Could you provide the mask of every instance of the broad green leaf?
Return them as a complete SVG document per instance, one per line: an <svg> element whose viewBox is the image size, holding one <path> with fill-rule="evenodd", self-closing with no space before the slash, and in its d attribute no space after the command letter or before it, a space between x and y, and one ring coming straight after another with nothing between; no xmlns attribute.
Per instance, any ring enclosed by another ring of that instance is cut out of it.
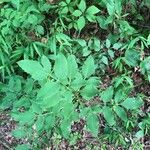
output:
<svg viewBox="0 0 150 150"><path fill-rule="evenodd" d="M101 60L105 65L108 65L108 58L105 56L103 56Z"/></svg>
<svg viewBox="0 0 150 150"><path fill-rule="evenodd" d="M114 2L109 2L111 3L107 3L107 10L110 16L113 15L114 15L115 11L115 9Z"/></svg>
<svg viewBox="0 0 150 150"><path fill-rule="evenodd" d="M87 123L87 128L92 134L92 135L96 137L98 135L99 129L99 120L97 115L95 114L90 113L87 117L86 121Z"/></svg>
<svg viewBox="0 0 150 150"><path fill-rule="evenodd" d="M58 83L50 81L49 81L44 85L42 87L38 92L37 98L44 98L49 97L54 94L58 92L60 89L60 87Z"/></svg>
<svg viewBox="0 0 150 150"><path fill-rule="evenodd" d="M50 73L51 71L51 64L49 60L46 56L43 55L41 59L41 64L42 64L45 71L45 72Z"/></svg>
<svg viewBox="0 0 150 150"><path fill-rule="evenodd" d="M20 6L20 0L11 0L11 2L18 10Z"/></svg>
<svg viewBox="0 0 150 150"><path fill-rule="evenodd" d="M14 149L17 150L29 150L30 148L29 144L22 144L20 145L16 145L18 146Z"/></svg>
<svg viewBox="0 0 150 150"><path fill-rule="evenodd" d="M77 25L79 30L82 30L85 25L85 19L82 15L77 21Z"/></svg>
<svg viewBox="0 0 150 150"><path fill-rule="evenodd" d="M113 50L108 50L108 52L109 56L113 59L114 58L114 54L115 54Z"/></svg>
<svg viewBox="0 0 150 150"><path fill-rule="evenodd" d="M29 108L30 106L30 100L26 97L21 97L21 98L14 102L13 105L14 110L15 109L19 109L23 107L25 108Z"/></svg>
<svg viewBox="0 0 150 150"><path fill-rule="evenodd" d="M66 0L67 4L69 4L71 0Z"/></svg>
<svg viewBox="0 0 150 150"><path fill-rule="evenodd" d="M53 126L54 128L55 122L55 116L53 114L49 114L45 116L45 125L44 126L47 131L48 129L48 133Z"/></svg>
<svg viewBox="0 0 150 150"><path fill-rule="evenodd" d="M60 127L63 137L67 138L68 139L70 134L71 128L71 122L68 120L63 120L61 123Z"/></svg>
<svg viewBox="0 0 150 150"><path fill-rule="evenodd" d="M63 7L63 9L61 11L62 14L67 14L69 10L68 7Z"/></svg>
<svg viewBox="0 0 150 150"><path fill-rule="evenodd" d="M91 85L87 85L81 90L81 94L84 99L89 100L95 96L96 96L97 93L98 95L98 91L99 92L95 86Z"/></svg>
<svg viewBox="0 0 150 150"><path fill-rule="evenodd" d="M102 112L104 116L104 117L109 124L109 125L113 126L115 124L115 120L114 115L112 109L107 106L104 106L102 110Z"/></svg>
<svg viewBox="0 0 150 150"><path fill-rule="evenodd" d="M44 30L43 26L39 25L36 27L36 30L39 34L44 35Z"/></svg>
<svg viewBox="0 0 150 150"><path fill-rule="evenodd" d="M46 73L42 66L38 61L28 60L22 60L18 62L18 65L27 73L31 75L33 79L38 80L42 80L47 78L48 74L47 71Z"/></svg>
<svg viewBox="0 0 150 150"><path fill-rule="evenodd" d="M122 107L118 106L117 105L114 109L114 110L120 119L126 122L127 120L127 115L125 111Z"/></svg>
<svg viewBox="0 0 150 150"><path fill-rule="evenodd" d="M47 97L46 96L43 100L43 103L44 107L49 108L49 107L53 107L59 103L61 100L62 102L62 99L60 93L55 93L51 95Z"/></svg>
<svg viewBox="0 0 150 150"><path fill-rule="evenodd" d="M100 28L105 29L107 29L106 19L105 16L101 15L97 16L96 18L99 24Z"/></svg>
<svg viewBox="0 0 150 150"><path fill-rule="evenodd" d="M86 4L85 0L81 0L78 6L79 9L83 12L84 12L86 8Z"/></svg>
<svg viewBox="0 0 150 150"><path fill-rule="evenodd" d="M146 57L140 64L140 66L142 74L146 74L150 75L150 64L149 66L150 60L150 56Z"/></svg>
<svg viewBox="0 0 150 150"><path fill-rule="evenodd" d="M75 10L73 13L74 16L77 17L81 16L82 12L79 10Z"/></svg>
<svg viewBox="0 0 150 150"><path fill-rule="evenodd" d="M94 50L96 51L100 51L101 47L100 49L100 40L98 38L94 38Z"/></svg>
<svg viewBox="0 0 150 150"><path fill-rule="evenodd" d="M77 73L74 80L71 82L71 86L74 90L78 90L83 86L85 85L85 81L80 73Z"/></svg>
<svg viewBox="0 0 150 150"><path fill-rule="evenodd" d="M34 113L38 113L38 114L42 113L41 105L37 103L34 103L33 101L31 108L32 106L32 109Z"/></svg>
<svg viewBox="0 0 150 150"><path fill-rule="evenodd" d="M132 49L128 49L127 51L126 49L125 56L125 60L127 64L134 67L138 65L138 63L140 60L140 53L136 50Z"/></svg>
<svg viewBox="0 0 150 150"><path fill-rule="evenodd" d="M86 81L86 85L90 85L97 86L99 85L100 81L98 77L91 77Z"/></svg>
<svg viewBox="0 0 150 150"><path fill-rule="evenodd" d="M114 99L116 103L118 103L126 97L126 95L122 89L120 89L116 91L115 94Z"/></svg>
<svg viewBox="0 0 150 150"><path fill-rule="evenodd" d="M38 116L38 117L35 123L36 130L39 131L43 128L44 122L44 117L42 116Z"/></svg>
<svg viewBox="0 0 150 150"><path fill-rule="evenodd" d="M104 91L100 94L100 96L104 103L105 101L105 103L111 101L113 97L114 92L114 88L111 86L109 87Z"/></svg>
<svg viewBox="0 0 150 150"><path fill-rule="evenodd" d="M108 39L106 39L106 47L109 48L110 48L111 44L110 40Z"/></svg>
<svg viewBox="0 0 150 150"><path fill-rule="evenodd" d="M124 108L132 110L140 108L143 104L143 102L138 98L128 98L123 102L121 104Z"/></svg>
<svg viewBox="0 0 150 150"><path fill-rule="evenodd" d="M43 69L41 65L38 61L28 60L22 60L18 62L18 65L26 72L30 74L32 74L36 71L37 73L38 71Z"/></svg>
<svg viewBox="0 0 150 150"><path fill-rule="evenodd" d="M71 79L73 79L78 71L78 66L76 61L76 57L73 55L69 55L67 59L68 63L68 77Z"/></svg>
<svg viewBox="0 0 150 150"><path fill-rule="evenodd" d="M84 78L87 78L90 77L93 73L94 75L96 67L94 63L94 58L91 56L89 56L85 61L83 66L82 67L82 72L84 76Z"/></svg>
<svg viewBox="0 0 150 150"><path fill-rule="evenodd" d="M69 114L74 110L74 107L72 102L66 102L68 101L64 102L62 107L64 108L61 110L62 115L66 118L64 119L67 119L69 118Z"/></svg>
<svg viewBox="0 0 150 150"><path fill-rule="evenodd" d="M62 100L67 101L69 103L69 102L72 102L73 99L73 93L70 91L69 90L66 90L66 88L63 87L64 88L63 90L61 88L62 92L61 92L61 95L63 96ZM65 90L63 91L63 90Z"/></svg>
<svg viewBox="0 0 150 150"><path fill-rule="evenodd" d="M118 15L121 16L122 9L122 5L120 0L115 0L115 10Z"/></svg>
<svg viewBox="0 0 150 150"><path fill-rule="evenodd" d="M57 78L60 80L66 79L68 74L68 65L66 57L61 53L59 53L56 58L54 66L54 72Z"/></svg>
<svg viewBox="0 0 150 150"><path fill-rule="evenodd" d="M134 135L139 139L141 138L144 137L144 130L140 130Z"/></svg>
<svg viewBox="0 0 150 150"><path fill-rule="evenodd" d="M15 129L17 130L13 130L11 133L14 137L19 138L25 138L23 137L27 136L27 134L25 130L21 129Z"/></svg>
<svg viewBox="0 0 150 150"><path fill-rule="evenodd" d="M33 110L31 110L24 112L20 113L16 113L18 114L14 113L13 112L12 117L17 121L19 121L19 124L23 125L26 124L32 124L34 120L35 116L35 114L31 111Z"/></svg>
<svg viewBox="0 0 150 150"><path fill-rule="evenodd" d="M112 46L114 47L112 48L117 50L121 48L122 46L122 44L118 42L119 43L116 43Z"/></svg>
<svg viewBox="0 0 150 150"><path fill-rule="evenodd" d="M38 20L38 19L36 15L30 14L28 17L27 21L32 24L35 25L33 24L37 24Z"/></svg>
<svg viewBox="0 0 150 150"><path fill-rule="evenodd" d="M98 8L93 5L89 7L86 11L87 14L89 15L93 15L97 14L100 10Z"/></svg>

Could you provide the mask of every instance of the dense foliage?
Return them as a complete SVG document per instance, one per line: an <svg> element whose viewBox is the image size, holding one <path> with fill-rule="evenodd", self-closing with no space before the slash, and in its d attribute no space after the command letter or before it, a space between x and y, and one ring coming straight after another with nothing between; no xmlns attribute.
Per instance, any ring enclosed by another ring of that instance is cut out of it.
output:
<svg viewBox="0 0 150 150"><path fill-rule="evenodd" d="M82 139L87 140L86 149L108 149L108 144L116 149L120 147L124 149L143 149L144 146L140 139L150 134L150 113L148 107L150 95L148 87L150 82L150 0L95 0L91 1L85 0L66 0L62 1L48 0L0 0L0 75L1 76L0 93L1 100L0 103L0 110L9 110L11 117L16 121L17 127L11 134L18 139L26 138L27 142L21 145L17 145L16 150L41 149L52 148L57 149L62 140L66 140L75 150L76 143ZM87 134L99 144L95 144L86 138ZM77 124L82 124L83 128L79 130L75 128Z"/></svg>

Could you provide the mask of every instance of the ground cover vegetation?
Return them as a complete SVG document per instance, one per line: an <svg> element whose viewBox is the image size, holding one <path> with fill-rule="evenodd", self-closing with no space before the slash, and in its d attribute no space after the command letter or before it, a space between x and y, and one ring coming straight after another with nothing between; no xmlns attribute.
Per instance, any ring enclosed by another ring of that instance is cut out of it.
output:
<svg viewBox="0 0 150 150"><path fill-rule="evenodd" d="M16 125L10 133L18 142L9 146L3 143L3 149L27 150L56 149L87 149L96 150L119 149L127 149L137 150L148 149L149 144L150 126L150 23L150 0L144 0L61 0L0 0L0 95L0 108L1 114L7 114L10 119L0 121L1 127L10 120Z"/></svg>

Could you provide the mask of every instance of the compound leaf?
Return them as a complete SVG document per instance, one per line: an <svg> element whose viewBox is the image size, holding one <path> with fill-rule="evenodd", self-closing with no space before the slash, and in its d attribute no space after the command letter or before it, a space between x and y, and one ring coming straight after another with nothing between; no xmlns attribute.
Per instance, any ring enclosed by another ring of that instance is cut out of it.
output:
<svg viewBox="0 0 150 150"><path fill-rule="evenodd" d="M90 113L87 117L86 122L87 120L87 128L93 135L94 136L96 137L98 135L99 129L99 120L97 115L95 114Z"/></svg>

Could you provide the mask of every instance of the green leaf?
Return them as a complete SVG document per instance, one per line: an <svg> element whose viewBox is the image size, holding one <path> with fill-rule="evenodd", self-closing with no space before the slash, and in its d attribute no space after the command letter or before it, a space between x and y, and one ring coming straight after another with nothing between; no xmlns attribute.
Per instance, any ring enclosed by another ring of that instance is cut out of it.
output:
<svg viewBox="0 0 150 150"><path fill-rule="evenodd" d="M124 108L132 110L140 108L143 104L143 102L138 98L128 98L123 102L121 104Z"/></svg>
<svg viewBox="0 0 150 150"><path fill-rule="evenodd" d="M115 9L114 2L109 2L111 3L107 3L107 10L110 16L113 15L114 15L115 11Z"/></svg>
<svg viewBox="0 0 150 150"><path fill-rule="evenodd" d="M150 65L149 64L150 60L150 56L146 57L140 64L140 66L142 74L146 74L150 75Z"/></svg>
<svg viewBox="0 0 150 150"><path fill-rule="evenodd" d="M108 58L105 56L103 56L101 60L105 65L108 65Z"/></svg>
<svg viewBox="0 0 150 150"><path fill-rule="evenodd" d="M45 71L45 72L50 73L51 71L51 64L49 60L46 56L43 55L41 59L41 64L42 64Z"/></svg>
<svg viewBox="0 0 150 150"><path fill-rule="evenodd" d="M43 128L44 122L44 117L42 116L38 116L38 117L35 123L36 130L39 131Z"/></svg>
<svg viewBox="0 0 150 150"><path fill-rule="evenodd" d="M89 7L86 11L87 14L89 15L93 15L97 14L100 10L98 8L93 5Z"/></svg>
<svg viewBox="0 0 150 150"><path fill-rule="evenodd" d="M48 133L53 126L54 128L55 122L55 117L52 113L51 115L49 114L45 116L45 125L44 126L47 131L48 129Z"/></svg>
<svg viewBox="0 0 150 150"><path fill-rule="evenodd" d="M60 127L63 137L67 138L68 139L70 134L71 128L71 122L68 120L63 120L61 123Z"/></svg>
<svg viewBox="0 0 150 150"><path fill-rule="evenodd" d="M22 60L18 62L18 65L27 73L31 75L33 79L38 80L42 80L46 78L47 78L48 74L47 71L46 73L42 66L38 61L28 60Z"/></svg>
<svg viewBox="0 0 150 150"><path fill-rule="evenodd" d="M114 92L114 88L111 86L109 87L104 91L100 94L101 98L103 101L103 102L107 103L106 102L112 101L111 100L113 97Z"/></svg>
<svg viewBox="0 0 150 150"><path fill-rule="evenodd" d="M82 15L77 21L77 25L79 30L82 30L85 25L85 19Z"/></svg>
<svg viewBox="0 0 150 150"><path fill-rule="evenodd" d="M102 112L104 116L104 117L109 124L109 125L113 126L115 124L115 120L112 109L107 106L104 106L102 110Z"/></svg>
<svg viewBox="0 0 150 150"><path fill-rule="evenodd" d="M109 49L111 45L111 43L109 39L107 39L106 42L106 47Z"/></svg>
<svg viewBox="0 0 150 150"><path fill-rule="evenodd" d="M74 80L71 82L71 86L74 90L78 90L83 86L85 85L85 81L80 73L77 73Z"/></svg>
<svg viewBox="0 0 150 150"><path fill-rule="evenodd" d="M98 77L91 77L86 81L86 85L91 85L95 86L95 87L99 85L100 81Z"/></svg>
<svg viewBox="0 0 150 150"><path fill-rule="evenodd" d="M147 45L150 45L150 33L147 39Z"/></svg>
<svg viewBox="0 0 150 150"><path fill-rule="evenodd" d="M113 59L114 58L114 54L115 54L113 50L108 50L108 52L109 56Z"/></svg>
<svg viewBox="0 0 150 150"><path fill-rule="evenodd" d="M27 135L25 131L22 129L17 129L15 130L14 130L11 132L14 137L19 138L23 138Z"/></svg>
<svg viewBox="0 0 150 150"><path fill-rule="evenodd" d="M144 137L144 130L140 130L134 135L139 139L141 138Z"/></svg>
<svg viewBox="0 0 150 150"><path fill-rule="evenodd" d="M49 81L44 85L42 87L38 92L37 98L45 98L49 97L54 94L58 92L59 92L60 88L59 84L56 82Z"/></svg>
<svg viewBox="0 0 150 150"><path fill-rule="evenodd" d="M92 135L96 137L98 135L99 129L99 120L96 114L94 114L90 113L87 117L86 122L87 120L87 128L92 134Z"/></svg>
<svg viewBox="0 0 150 150"><path fill-rule="evenodd" d="M121 48L122 46L122 44L120 43L116 43L113 45L113 49L117 50Z"/></svg>
<svg viewBox="0 0 150 150"><path fill-rule="evenodd" d="M43 103L44 107L49 108L49 107L53 107L59 103L61 100L62 102L62 99L60 95L60 93L56 93L54 94L53 94L48 97L44 98Z"/></svg>
<svg viewBox="0 0 150 150"><path fill-rule="evenodd" d="M69 4L71 0L66 0L66 3Z"/></svg>
<svg viewBox="0 0 150 150"><path fill-rule="evenodd" d="M26 72L30 74L33 74L36 70L36 72L43 69L41 65L38 61L28 60L22 60L18 62L18 65Z"/></svg>
<svg viewBox="0 0 150 150"><path fill-rule="evenodd" d="M127 120L127 115L123 108L119 106L116 106L114 109L114 110L120 119L126 122Z"/></svg>
<svg viewBox="0 0 150 150"><path fill-rule="evenodd" d="M105 16L101 15L97 16L96 18L99 24L100 28L105 29L107 29L106 19Z"/></svg>
<svg viewBox="0 0 150 150"><path fill-rule="evenodd" d="M99 92L95 86L91 85L87 85L81 90L81 94L84 99L89 100L95 96L96 96L97 93L98 95L98 91Z"/></svg>
<svg viewBox="0 0 150 150"><path fill-rule="evenodd" d="M17 150L29 150L30 148L31 147L27 144L22 144L20 145L16 145L18 146L14 149Z"/></svg>
<svg viewBox="0 0 150 150"><path fill-rule="evenodd" d="M17 122L18 120L21 125L33 123L35 115L32 111L33 110L28 110L28 111L21 113L19 113L15 114L17 113L12 114L12 116Z"/></svg>
<svg viewBox="0 0 150 150"><path fill-rule="evenodd" d="M42 87L38 93L37 97L38 99L42 99L43 100L42 103L43 107L50 108L48 107L52 107L58 104L62 99L60 93L61 95L60 89L60 85L56 82L48 81L50 82L48 82Z"/></svg>
<svg viewBox="0 0 150 150"><path fill-rule="evenodd" d="M94 38L94 50L96 51L100 51L101 47L100 49L100 40L98 38Z"/></svg>
<svg viewBox="0 0 150 150"><path fill-rule="evenodd" d="M83 66L82 67L82 72L84 76L84 78L87 78L90 77L93 73L94 75L96 67L94 63L94 58L91 56L89 56L85 61Z"/></svg>
<svg viewBox="0 0 150 150"><path fill-rule="evenodd" d="M138 65L138 63L140 60L140 53L136 50L132 49L128 49L127 51L126 49L125 56L125 60L127 64L134 67Z"/></svg>
<svg viewBox="0 0 150 150"><path fill-rule="evenodd" d="M115 0L115 7L116 13L120 16L121 16L122 6L121 1L119 0Z"/></svg>
<svg viewBox="0 0 150 150"><path fill-rule="evenodd" d="M20 6L20 0L11 0L11 2L18 10Z"/></svg>
<svg viewBox="0 0 150 150"><path fill-rule="evenodd" d="M38 19L36 15L30 14L28 17L27 21L32 24L35 25L33 24L37 24L38 20Z"/></svg>
<svg viewBox="0 0 150 150"><path fill-rule="evenodd" d="M78 6L78 7L83 13L85 11L86 7L86 5L85 0L81 0Z"/></svg>
<svg viewBox="0 0 150 150"><path fill-rule="evenodd" d="M68 63L68 77L71 79L73 79L76 75L78 71L78 66L76 61L76 57L73 55L69 55L67 59Z"/></svg>
<svg viewBox="0 0 150 150"><path fill-rule="evenodd" d="M114 99L116 103L118 103L125 98L126 95L122 89L120 89L116 91L115 94Z"/></svg>
<svg viewBox="0 0 150 150"><path fill-rule="evenodd" d="M81 16L82 12L79 10L75 10L73 13L74 16L77 17Z"/></svg>
<svg viewBox="0 0 150 150"><path fill-rule="evenodd" d="M32 107L33 112L36 113L40 113L38 114L42 113L42 108L41 110L40 104L36 103L33 102L31 107Z"/></svg>
<svg viewBox="0 0 150 150"><path fill-rule="evenodd" d="M44 35L44 30L43 26L39 25L38 25L36 29L36 30L39 34Z"/></svg>
<svg viewBox="0 0 150 150"><path fill-rule="evenodd" d="M61 53L59 53L56 58L54 66L54 72L57 78L60 80L66 79L68 74L68 65L66 57Z"/></svg>

